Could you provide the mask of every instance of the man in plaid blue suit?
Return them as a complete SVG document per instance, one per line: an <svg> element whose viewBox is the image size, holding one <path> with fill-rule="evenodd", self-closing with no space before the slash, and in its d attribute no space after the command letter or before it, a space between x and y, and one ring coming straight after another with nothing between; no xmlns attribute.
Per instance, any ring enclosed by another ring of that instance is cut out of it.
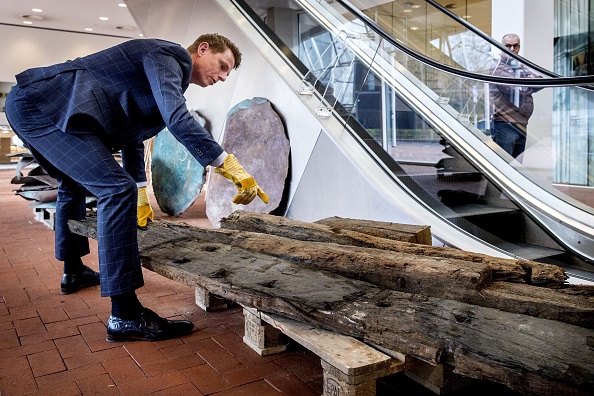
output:
<svg viewBox="0 0 594 396"><path fill-rule="evenodd" d="M16 76L17 83L6 99L6 115L14 131L28 147L39 164L59 182L55 224L55 256L65 264L60 292L67 294L89 286L100 284L101 295L111 297L112 311L107 326L107 341L144 340L162 340L186 334L194 328L191 321L164 319L141 305L134 291L144 285L137 245L138 195L137 182L145 181L143 141L155 135L165 127L191 152L200 164L216 167L215 171L232 181L239 188L234 203L247 204L257 196L268 203L268 197L232 154L228 154L194 118L187 109L184 94L190 83L205 87L226 80L232 69L239 68L242 53L229 39L217 34L206 34L201 36L187 49L168 41L153 39L132 40L88 56L51 66L26 70ZM87 190L97 198L97 228L99 275L83 264L81 257L89 253L88 239L70 232L67 223L69 219L81 220L85 215ZM122 150L123 167L114 159L113 153Z"/></svg>

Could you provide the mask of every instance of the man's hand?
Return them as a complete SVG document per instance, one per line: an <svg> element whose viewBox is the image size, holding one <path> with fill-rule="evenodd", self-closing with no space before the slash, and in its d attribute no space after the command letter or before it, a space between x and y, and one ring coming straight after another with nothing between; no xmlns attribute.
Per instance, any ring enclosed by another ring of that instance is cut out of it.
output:
<svg viewBox="0 0 594 396"><path fill-rule="evenodd" d="M147 193L147 186L138 188L138 201L137 214L138 226L143 228L147 226L147 221L154 221L154 213L150 204Z"/></svg>
<svg viewBox="0 0 594 396"><path fill-rule="evenodd" d="M246 170L241 165L233 154L229 154L225 159L223 165L215 168L215 173L217 173L232 181L238 189L238 194L233 198L232 203L247 205L258 195L265 204L269 203L269 198L265 192L259 187L252 176L248 174Z"/></svg>

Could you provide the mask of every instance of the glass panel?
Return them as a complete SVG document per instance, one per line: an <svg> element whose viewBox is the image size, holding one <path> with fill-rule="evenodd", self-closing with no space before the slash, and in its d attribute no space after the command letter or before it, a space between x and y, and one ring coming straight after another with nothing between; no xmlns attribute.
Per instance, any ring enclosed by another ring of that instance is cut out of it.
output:
<svg viewBox="0 0 594 396"><path fill-rule="evenodd" d="M591 190L575 187L579 186L594 186L594 137L592 120L594 116L593 93L582 89L566 88L555 88L554 93L553 130L553 149L556 160L556 165L553 171L553 181L557 183L556 188L586 203L592 194ZM591 16L591 11L594 7L594 0L584 0L562 1L556 0L555 5L556 18L555 27L555 70L558 74L570 76L590 75L594 74L594 21Z"/></svg>
<svg viewBox="0 0 594 396"><path fill-rule="evenodd" d="M491 45L474 33L430 4L423 1L397 0L376 5L372 2L364 0L355 0L350 2L381 27L383 31L396 40L417 52L448 66L470 71L484 71L493 58L491 54ZM483 32L489 34L491 21L490 12L490 2L482 1L471 4L450 1L446 4L451 11L463 12L460 16L466 19L472 17L471 10L475 15L474 20L479 21Z"/></svg>

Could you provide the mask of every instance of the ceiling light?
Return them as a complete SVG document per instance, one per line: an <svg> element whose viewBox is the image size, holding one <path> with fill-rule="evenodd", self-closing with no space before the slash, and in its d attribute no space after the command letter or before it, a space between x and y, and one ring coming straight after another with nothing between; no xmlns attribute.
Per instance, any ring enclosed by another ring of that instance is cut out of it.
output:
<svg viewBox="0 0 594 396"><path fill-rule="evenodd" d="M403 4L403 11L404 13L408 13L412 12L412 7L415 5L411 2L406 2L404 3Z"/></svg>
<svg viewBox="0 0 594 396"><path fill-rule="evenodd" d="M31 21L26 20L22 22L24 23L22 24L25 24L30 25L34 23Z"/></svg>
<svg viewBox="0 0 594 396"><path fill-rule="evenodd" d="M413 9L417 9L421 7L421 5L415 4L413 4L412 7Z"/></svg>
<svg viewBox="0 0 594 396"><path fill-rule="evenodd" d="M37 12L39 13L43 12L43 10L38 8L33 8L32 10L33 12Z"/></svg>
<svg viewBox="0 0 594 396"><path fill-rule="evenodd" d="M414 31L414 30L418 30L419 28L416 26L412 26L414 27L409 28Z"/></svg>
<svg viewBox="0 0 594 396"><path fill-rule="evenodd" d="M128 6L124 3L119 3L118 6L124 8L125 8Z"/></svg>
<svg viewBox="0 0 594 396"><path fill-rule="evenodd" d="M83 30L88 31L93 31L93 28L86 28Z"/></svg>
<svg viewBox="0 0 594 396"><path fill-rule="evenodd" d="M144 37L144 35L143 34L139 34L139 37Z"/></svg>
<svg viewBox="0 0 594 396"><path fill-rule="evenodd" d="M109 18L107 17L99 17L100 20L105 21L109 20Z"/></svg>
<svg viewBox="0 0 594 396"><path fill-rule="evenodd" d="M464 20L465 19L468 19L472 17L471 15L463 15Z"/></svg>

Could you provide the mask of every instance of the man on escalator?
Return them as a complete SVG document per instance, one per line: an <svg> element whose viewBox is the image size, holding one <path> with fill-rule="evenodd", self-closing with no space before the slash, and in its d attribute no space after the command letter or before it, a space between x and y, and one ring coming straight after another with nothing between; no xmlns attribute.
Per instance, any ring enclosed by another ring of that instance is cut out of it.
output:
<svg viewBox="0 0 594 396"><path fill-rule="evenodd" d="M492 111L491 118L491 137L499 146L513 157L517 158L525 151L528 121L534 111L534 106L532 94L543 88L539 87L531 87L496 84L490 84L490 98ZM496 76L519 78L536 78L540 77L513 58L507 54L502 52L499 61L493 69L492 74ZM502 44L511 51L518 55L520 48L520 37L515 34L506 34L502 39Z"/></svg>

